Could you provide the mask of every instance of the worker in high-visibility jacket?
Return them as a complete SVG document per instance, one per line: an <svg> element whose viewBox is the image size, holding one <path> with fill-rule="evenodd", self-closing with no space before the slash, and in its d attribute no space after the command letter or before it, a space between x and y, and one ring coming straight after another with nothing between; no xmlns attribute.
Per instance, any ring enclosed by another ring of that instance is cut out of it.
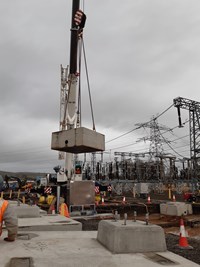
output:
<svg viewBox="0 0 200 267"><path fill-rule="evenodd" d="M8 201L1 198L0 201L0 235L1 237L3 222L4 222L7 230L8 232L8 236L3 240L10 242L15 241L17 235L18 227L18 220L13 208L14 207L11 207Z"/></svg>
<svg viewBox="0 0 200 267"><path fill-rule="evenodd" d="M66 205L65 201L63 197L60 197L59 213L59 214L69 218L70 216L67 204Z"/></svg>
<svg viewBox="0 0 200 267"><path fill-rule="evenodd" d="M67 204L65 203L61 203L59 209L59 214L64 216L70 218L70 216Z"/></svg>

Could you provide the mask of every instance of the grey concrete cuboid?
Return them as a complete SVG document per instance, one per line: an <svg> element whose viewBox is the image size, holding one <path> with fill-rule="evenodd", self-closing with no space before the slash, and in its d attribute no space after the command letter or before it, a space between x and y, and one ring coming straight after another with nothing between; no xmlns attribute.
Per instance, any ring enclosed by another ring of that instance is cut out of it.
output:
<svg viewBox="0 0 200 267"><path fill-rule="evenodd" d="M130 253L159 252L163 252L167 250L166 245L164 230L159 226L150 224L146 225L145 222L139 221L134 222L128 220L124 226L124 221L120 220L121 221L102 220L99 224L98 229L97 240L112 252L115 253Z"/></svg>
<svg viewBox="0 0 200 267"><path fill-rule="evenodd" d="M82 229L82 225L81 223L70 218L66 218L66 217L58 214L52 215L48 215L37 206L36 205L30 206L26 204L22 204L18 205L17 201L9 201L10 206L12 207L18 218L18 230L21 231L81 231Z"/></svg>
<svg viewBox="0 0 200 267"><path fill-rule="evenodd" d="M79 153L87 153L99 151L104 151L105 149L105 136L93 130L88 129L84 127L80 127L78 128L77 128L55 132L52 133L51 149L54 150L62 151L76 154Z"/></svg>
<svg viewBox="0 0 200 267"><path fill-rule="evenodd" d="M181 202L167 202L165 203L161 203L160 206L160 213L166 215L176 216L180 216L194 213L192 211L192 205L187 203Z"/></svg>
<svg viewBox="0 0 200 267"><path fill-rule="evenodd" d="M20 204L19 206L17 205L11 204L12 208L13 207L16 214L18 218L36 218L41 216L40 211L41 211L39 207L35 205L31 206L30 206L26 204Z"/></svg>

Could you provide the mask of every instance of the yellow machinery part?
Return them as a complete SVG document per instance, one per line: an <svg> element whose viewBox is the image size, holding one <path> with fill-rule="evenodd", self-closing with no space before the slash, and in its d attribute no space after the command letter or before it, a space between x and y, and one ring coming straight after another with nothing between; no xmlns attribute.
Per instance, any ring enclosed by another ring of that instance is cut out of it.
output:
<svg viewBox="0 0 200 267"><path fill-rule="evenodd" d="M52 202L54 198L54 195L48 195L46 199L47 204L50 205L51 205Z"/></svg>
<svg viewBox="0 0 200 267"><path fill-rule="evenodd" d="M96 202L100 202L101 200L101 196L100 195L96 195L95 198L95 199Z"/></svg>
<svg viewBox="0 0 200 267"><path fill-rule="evenodd" d="M41 203L45 203L46 201L46 200L44 196L40 196L38 202Z"/></svg>

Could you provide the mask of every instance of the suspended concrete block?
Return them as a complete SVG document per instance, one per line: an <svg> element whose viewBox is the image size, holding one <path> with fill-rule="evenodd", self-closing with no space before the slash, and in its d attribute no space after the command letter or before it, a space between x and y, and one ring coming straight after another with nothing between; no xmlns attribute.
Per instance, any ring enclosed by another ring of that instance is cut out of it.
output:
<svg viewBox="0 0 200 267"><path fill-rule="evenodd" d="M80 128L77 128L55 132L52 133L52 136L51 149L65 152L77 154L82 153L90 153L100 151L104 151L105 149L105 136L93 130L88 129L83 127L78 127Z"/></svg>

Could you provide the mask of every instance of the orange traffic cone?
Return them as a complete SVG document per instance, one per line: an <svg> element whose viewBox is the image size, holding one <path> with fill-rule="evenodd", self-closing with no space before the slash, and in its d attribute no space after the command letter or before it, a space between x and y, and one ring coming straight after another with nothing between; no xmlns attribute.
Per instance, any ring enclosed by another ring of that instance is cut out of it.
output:
<svg viewBox="0 0 200 267"><path fill-rule="evenodd" d="M150 195L149 197L148 195L147 203L151 203Z"/></svg>
<svg viewBox="0 0 200 267"><path fill-rule="evenodd" d="M174 194L173 197L173 202L176 202L176 198Z"/></svg>
<svg viewBox="0 0 200 267"><path fill-rule="evenodd" d="M124 195L122 202L124 205L126 202L125 196Z"/></svg>
<svg viewBox="0 0 200 267"><path fill-rule="evenodd" d="M191 247L188 243L186 236L186 230L185 232L184 222L182 218L180 220L180 234L179 243L178 247L182 249L191 249L194 247Z"/></svg>

